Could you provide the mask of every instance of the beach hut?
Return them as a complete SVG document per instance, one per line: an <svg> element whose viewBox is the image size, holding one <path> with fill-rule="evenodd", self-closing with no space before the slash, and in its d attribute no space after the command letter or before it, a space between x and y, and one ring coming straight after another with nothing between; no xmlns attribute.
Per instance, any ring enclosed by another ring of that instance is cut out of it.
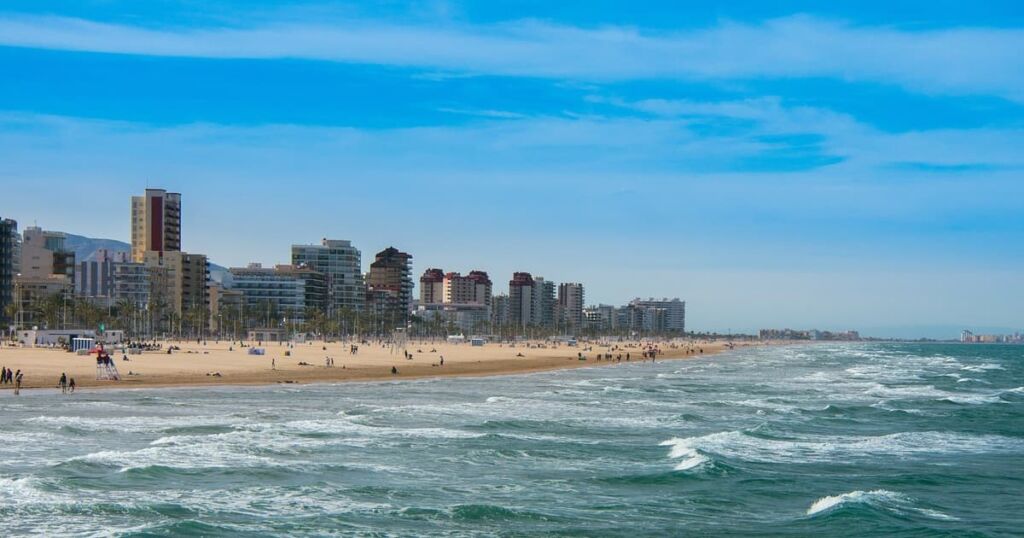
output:
<svg viewBox="0 0 1024 538"><path fill-rule="evenodd" d="M71 351L76 353L81 350L85 350L87 352L93 348L95 344L95 339L91 338L81 337L77 337L72 339L71 344Z"/></svg>

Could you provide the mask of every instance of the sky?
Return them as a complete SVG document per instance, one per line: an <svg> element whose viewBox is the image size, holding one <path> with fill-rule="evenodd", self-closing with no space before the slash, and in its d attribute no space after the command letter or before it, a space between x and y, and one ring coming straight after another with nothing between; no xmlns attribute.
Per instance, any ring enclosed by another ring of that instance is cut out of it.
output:
<svg viewBox="0 0 1024 538"><path fill-rule="evenodd" d="M738 332L770 327L853 329L880 336L956 337L960 329L1020 330L1024 325L1024 10L1018 2L733 1L729 2L488 1L362 2L246 1L5 0L0 12L0 217L91 237L129 240L129 198L150 186L183 193L183 250L205 253L222 266L287 263L291 243L315 243L324 237L353 240L368 267L374 253L392 245L413 255L415 277L430 266L453 271L487 270L501 292L514 271L585 284L588 303L621 304L634 297L680 297L688 302L688 329Z"/></svg>

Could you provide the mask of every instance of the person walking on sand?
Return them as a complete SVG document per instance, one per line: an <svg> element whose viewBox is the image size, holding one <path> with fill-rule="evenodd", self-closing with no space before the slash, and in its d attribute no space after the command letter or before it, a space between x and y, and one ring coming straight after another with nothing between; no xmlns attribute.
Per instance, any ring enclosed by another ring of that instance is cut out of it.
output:
<svg viewBox="0 0 1024 538"><path fill-rule="evenodd" d="M69 385L68 384L69 391L70 393L74 393L76 386L76 384L74 378L70 378Z"/></svg>
<svg viewBox="0 0 1024 538"><path fill-rule="evenodd" d="M62 373L62 374L59 380L58 386L62 389L62 393L66 394L67 392L67 378L66 373Z"/></svg>
<svg viewBox="0 0 1024 538"><path fill-rule="evenodd" d="M272 360L272 370L276 370L276 361L273 357Z"/></svg>
<svg viewBox="0 0 1024 538"><path fill-rule="evenodd" d="M23 374L20 369L19 369L15 375L15 386L14 395L20 395L20 389L22 385L23 378Z"/></svg>

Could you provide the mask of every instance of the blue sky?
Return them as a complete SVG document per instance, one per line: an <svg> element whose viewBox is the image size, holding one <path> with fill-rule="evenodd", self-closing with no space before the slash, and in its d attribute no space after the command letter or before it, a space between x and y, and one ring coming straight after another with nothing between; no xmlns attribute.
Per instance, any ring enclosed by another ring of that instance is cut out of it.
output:
<svg viewBox="0 0 1024 538"><path fill-rule="evenodd" d="M82 1L50 2L8 0L0 12L0 214L45 227L98 237L128 239L128 197L150 185L181 191L184 198L184 247L226 265L286 262L289 244L327 237L352 239L369 263L372 253L392 244L413 254L416 269L485 270L502 286L514 269L587 285L588 302L623 302L633 296L679 296L687 300L693 329L750 330L770 326L856 328L879 334L952 336L955 327L1024 327L1024 56L1024 10L1015 2L720 2L316 2Z"/></svg>

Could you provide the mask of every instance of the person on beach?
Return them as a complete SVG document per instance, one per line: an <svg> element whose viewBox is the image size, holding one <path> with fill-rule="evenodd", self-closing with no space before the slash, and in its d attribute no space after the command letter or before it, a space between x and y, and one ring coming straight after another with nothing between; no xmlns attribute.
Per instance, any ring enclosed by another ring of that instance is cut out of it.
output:
<svg viewBox="0 0 1024 538"><path fill-rule="evenodd" d="M391 370L392 375L397 375L398 373L398 371L396 367L394 365Z"/></svg>
<svg viewBox="0 0 1024 538"><path fill-rule="evenodd" d="M276 361L273 357L272 360L272 370L276 370Z"/></svg>
<svg viewBox="0 0 1024 538"><path fill-rule="evenodd" d="M67 378L66 373L62 373L62 374L59 380L58 386L62 389L62 393L66 394L67 392Z"/></svg>
<svg viewBox="0 0 1024 538"><path fill-rule="evenodd" d="M22 383L23 378L23 374L20 369L19 369L15 375L15 386L14 395L20 395L20 390Z"/></svg>
<svg viewBox="0 0 1024 538"><path fill-rule="evenodd" d="M69 384L68 385L69 391L70 393L74 393L76 386L76 384L74 378L70 378Z"/></svg>
<svg viewBox="0 0 1024 538"><path fill-rule="evenodd" d="M440 357L440 365L443 366L444 364L444 359L443 355L441 356Z"/></svg>

